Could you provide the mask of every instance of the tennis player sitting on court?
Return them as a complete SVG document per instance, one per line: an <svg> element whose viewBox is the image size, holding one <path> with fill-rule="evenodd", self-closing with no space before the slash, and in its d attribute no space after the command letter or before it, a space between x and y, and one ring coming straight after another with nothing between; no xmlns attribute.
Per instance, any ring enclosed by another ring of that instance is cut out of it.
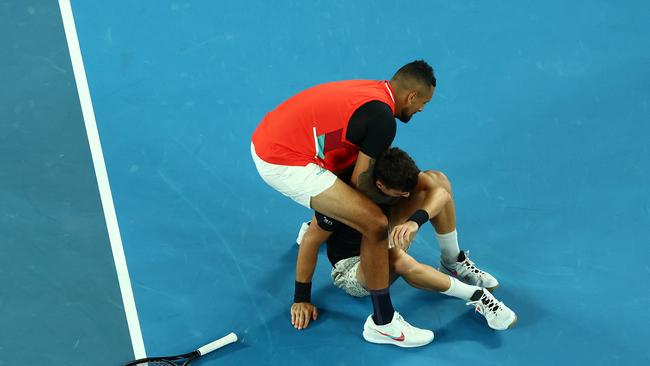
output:
<svg viewBox="0 0 650 366"><path fill-rule="evenodd" d="M389 259L391 282L401 276L413 287L438 292L463 299L485 317L489 326L497 330L504 330L513 326L517 319L516 314L489 292L499 285L493 276L477 267L468 257L468 253L460 250L457 239L454 202L452 198L450 182L442 172L426 171L421 173L415 163L403 150L393 147L381 155L375 165L376 186L386 195L395 199L390 207L383 207L390 216L390 222L393 226L389 236ZM312 253L311 248L318 248L322 242L327 242L327 255L333 266L332 277L334 284L353 296L359 297L368 296L363 269L359 267L360 235L357 231L331 218L316 212L311 224L304 223L297 240L300 245L300 253ZM441 250L440 271L415 260L407 251L418 230L427 220L433 225ZM364 331L364 338L400 345L400 339L390 339L370 331ZM293 319L296 326L302 328L308 325L310 319ZM315 257L309 261L316 265Z"/></svg>

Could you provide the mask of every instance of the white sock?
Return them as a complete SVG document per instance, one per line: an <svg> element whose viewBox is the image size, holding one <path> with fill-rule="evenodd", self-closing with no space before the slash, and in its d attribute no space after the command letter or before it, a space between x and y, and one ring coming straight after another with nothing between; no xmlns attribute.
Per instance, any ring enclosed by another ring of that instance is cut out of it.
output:
<svg viewBox="0 0 650 366"><path fill-rule="evenodd" d="M445 234L440 234L436 233L435 235L440 247L442 260L446 263L456 263L460 251L457 236L457 231L453 230L452 232Z"/></svg>
<svg viewBox="0 0 650 366"><path fill-rule="evenodd" d="M469 301L473 294L478 290L482 290L481 287L469 285L462 282L453 277L448 276L451 282L449 289L445 291L440 292L446 295L456 297L464 300Z"/></svg>

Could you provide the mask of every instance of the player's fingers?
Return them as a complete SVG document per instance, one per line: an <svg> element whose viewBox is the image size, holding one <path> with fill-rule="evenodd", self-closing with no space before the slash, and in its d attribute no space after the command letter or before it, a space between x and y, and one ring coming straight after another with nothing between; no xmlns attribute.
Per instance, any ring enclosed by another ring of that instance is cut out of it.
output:
<svg viewBox="0 0 650 366"><path fill-rule="evenodd" d="M400 246L404 245L404 232L403 227L400 227L400 229L397 234L396 242L399 243Z"/></svg>
<svg viewBox="0 0 650 366"><path fill-rule="evenodd" d="M304 309L303 316L303 324L302 329L307 328L308 325L311 317L311 311L309 307L308 307Z"/></svg>
<svg viewBox="0 0 650 366"><path fill-rule="evenodd" d="M297 329L302 329L304 324L304 311L305 310L301 309L298 311L297 320Z"/></svg>
<svg viewBox="0 0 650 366"><path fill-rule="evenodd" d="M296 327L296 321L297 321L296 317L296 313L293 307L292 306L291 313L291 322L294 327Z"/></svg>
<svg viewBox="0 0 650 366"><path fill-rule="evenodd" d="M305 312L304 323L303 329L308 327L310 320L310 315L308 311L306 314Z"/></svg>
<svg viewBox="0 0 650 366"><path fill-rule="evenodd" d="M408 241L410 237L414 231L411 228L407 227L404 232L404 236L406 241Z"/></svg>
<svg viewBox="0 0 650 366"><path fill-rule="evenodd" d="M397 235L398 231L399 232L401 225L398 225L394 227L393 228L391 231L391 235L393 236Z"/></svg>
<svg viewBox="0 0 650 366"><path fill-rule="evenodd" d="M411 230L407 236L407 240L409 244L410 243L413 241L416 236L418 232L418 230Z"/></svg>
<svg viewBox="0 0 650 366"><path fill-rule="evenodd" d="M317 308L315 305L313 308L312 314L313 320L316 320L318 317L318 313Z"/></svg>
<svg viewBox="0 0 650 366"><path fill-rule="evenodd" d="M399 228L397 227L393 230L392 237L393 243L397 244L398 245L400 244L399 239Z"/></svg>

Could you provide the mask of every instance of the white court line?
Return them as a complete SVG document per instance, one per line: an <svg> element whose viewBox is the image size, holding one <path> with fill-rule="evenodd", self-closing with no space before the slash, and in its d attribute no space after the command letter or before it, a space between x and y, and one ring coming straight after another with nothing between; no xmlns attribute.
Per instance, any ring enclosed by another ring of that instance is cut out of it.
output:
<svg viewBox="0 0 650 366"><path fill-rule="evenodd" d="M119 283L135 358L145 358L146 354L129 275L113 201L97 127L85 71L71 7L70 0L59 0L59 4L75 78L84 120L100 194L102 204Z"/></svg>

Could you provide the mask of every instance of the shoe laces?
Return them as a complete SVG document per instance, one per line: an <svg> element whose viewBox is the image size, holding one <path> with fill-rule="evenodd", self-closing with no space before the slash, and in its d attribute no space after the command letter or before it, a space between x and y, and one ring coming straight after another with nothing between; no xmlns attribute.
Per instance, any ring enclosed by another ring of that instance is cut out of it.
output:
<svg viewBox="0 0 650 366"><path fill-rule="evenodd" d="M395 320L397 320L400 324L409 329L413 327L399 314L399 313L395 311Z"/></svg>
<svg viewBox="0 0 650 366"><path fill-rule="evenodd" d="M485 273L477 267L476 267L474 262L469 259L469 250L465 252L465 260L459 264L465 267L470 271L480 276L481 276Z"/></svg>
<svg viewBox="0 0 650 366"><path fill-rule="evenodd" d="M482 313L490 312L496 314L501 308L501 303L492 296L487 295L487 290L483 289L484 292L480 299L476 301L471 301L466 304L469 305L479 305L474 310L478 312L480 307Z"/></svg>

